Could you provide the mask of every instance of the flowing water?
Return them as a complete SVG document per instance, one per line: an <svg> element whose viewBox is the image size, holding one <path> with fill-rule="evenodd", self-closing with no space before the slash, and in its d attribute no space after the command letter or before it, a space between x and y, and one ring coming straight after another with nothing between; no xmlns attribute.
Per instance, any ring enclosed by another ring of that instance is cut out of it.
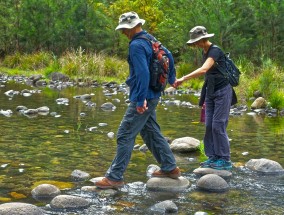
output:
<svg viewBox="0 0 284 215"><path fill-rule="evenodd" d="M38 89L20 83L11 82L2 84L0 90L0 110L12 110L13 114L9 117L0 114L0 203L11 202L25 202L45 207L45 203L38 202L31 197L31 190L36 186L43 183L50 183L60 187L63 193L78 195L89 199L93 204L87 209L70 212L47 210L47 214L148 214L151 206L163 200L171 200L177 205L179 210L178 214L193 214L197 211L205 211L210 214L284 214L284 176L270 176L260 175L250 171L243 167L245 163L251 159L264 158L274 160L284 166L284 117L270 117L262 115L250 115L245 112L240 116L231 116L228 127L228 133L231 140L231 156L234 163L233 176L229 183L230 187L229 192L218 194L199 191L196 187L197 178L192 172L204 157L198 152L183 154L175 153L178 166L182 169L182 173L193 185L182 193L168 193L150 192L145 189L145 184L148 179L146 175L146 170L149 164L157 164L149 151L145 153L138 151L133 151L132 158L124 176L127 186L114 197L101 198L95 195L81 193L79 187L92 184L88 182L81 184L72 182L70 175L73 170L77 169L87 172L93 177L103 176L110 164L115 154L116 148L116 140L108 137L109 132L116 132L123 115L127 107L127 95L119 92L111 96L104 95L106 89L112 94L114 89L69 87L59 91L47 87ZM163 134L171 139L189 136L202 140L204 132L204 125L199 122L200 109L161 103L157 109L157 115ZM32 117L25 116L16 111L16 107L22 105L32 109L44 106L50 107L49 114ZM184 95L164 96L163 99L187 101L197 105L197 96ZM20 94L10 97L3 94L9 90L20 91L24 89L40 90L29 96L24 96ZM96 103L96 107L89 107L81 100L73 96L93 93L92 102ZM112 102L117 108L112 111L104 111L99 107L105 102ZM55 101L59 98L69 98L69 104L60 104ZM142 145L142 139L137 137L136 143Z"/></svg>

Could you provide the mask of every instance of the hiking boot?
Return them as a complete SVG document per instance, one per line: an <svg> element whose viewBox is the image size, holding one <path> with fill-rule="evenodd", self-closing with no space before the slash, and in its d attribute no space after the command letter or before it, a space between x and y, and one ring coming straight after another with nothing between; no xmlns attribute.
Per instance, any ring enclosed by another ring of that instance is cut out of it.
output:
<svg viewBox="0 0 284 215"><path fill-rule="evenodd" d="M102 179L102 180L95 182L95 186L102 189L117 189L121 187L123 187L124 183L123 181L115 181L109 180L109 179L105 177L105 178Z"/></svg>
<svg viewBox="0 0 284 215"><path fill-rule="evenodd" d="M205 161L200 163L200 167L203 168L211 168L211 166L210 165L216 161L218 160L215 158L209 158L209 159Z"/></svg>
<svg viewBox="0 0 284 215"><path fill-rule="evenodd" d="M179 168L177 166L175 169L169 172L165 172L161 170L160 170L153 172L151 176L154 177L158 177L162 178L167 177L174 179L177 179L180 175L181 177L181 173Z"/></svg>
<svg viewBox="0 0 284 215"><path fill-rule="evenodd" d="M218 159L218 160L210 164L210 167L214 169L221 170L230 170L232 169L232 165L231 161L227 161L223 159Z"/></svg>

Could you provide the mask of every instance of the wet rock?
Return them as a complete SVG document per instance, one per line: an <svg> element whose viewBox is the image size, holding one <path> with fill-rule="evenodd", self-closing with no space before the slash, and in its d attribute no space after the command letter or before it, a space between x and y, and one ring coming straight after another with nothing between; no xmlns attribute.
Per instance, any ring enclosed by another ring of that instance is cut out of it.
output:
<svg viewBox="0 0 284 215"><path fill-rule="evenodd" d="M134 145L134 146L133 150L137 150L141 147L139 146L141 145L138 144Z"/></svg>
<svg viewBox="0 0 284 215"><path fill-rule="evenodd" d="M251 108L252 109L258 109L265 108L267 106L267 102L263 97L259 97L252 103Z"/></svg>
<svg viewBox="0 0 284 215"><path fill-rule="evenodd" d="M67 98L60 98L56 99L57 104L59 104L68 105L69 103L69 99Z"/></svg>
<svg viewBox="0 0 284 215"><path fill-rule="evenodd" d="M174 202L169 200L165 200L167 201L163 201L154 205L155 206L152 206L150 210L154 212L157 212L163 214L170 213L174 213L178 212L178 208Z"/></svg>
<svg viewBox="0 0 284 215"><path fill-rule="evenodd" d="M165 105L170 106L180 106L181 102L180 100L175 100L171 101L173 100L167 100L169 101L165 101Z"/></svg>
<svg viewBox="0 0 284 215"><path fill-rule="evenodd" d="M33 115L38 114L38 110L36 109L26 109L28 110L24 110L23 113L26 115Z"/></svg>
<svg viewBox="0 0 284 215"><path fill-rule="evenodd" d="M176 139L170 144L171 151L172 150L174 152L190 152L198 150L199 144L200 146L200 141L194 138L190 137L184 137Z"/></svg>
<svg viewBox="0 0 284 215"><path fill-rule="evenodd" d="M108 138L113 139L115 135L114 132L108 132L107 134Z"/></svg>
<svg viewBox="0 0 284 215"><path fill-rule="evenodd" d="M3 215L43 215L45 214L43 210L40 208L36 206L30 204L14 202L15 203L9 203L1 204L0 207L0 214Z"/></svg>
<svg viewBox="0 0 284 215"><path fill-rule="evenodd" d="M71 174L71 178L76 181L82 181L86 180L90 178L90 174L80 170L74 170Z"/></svg>
<svg viewBox="0 0 284 215"><path fill-rule="evenodd" d="M108 103L105 103L101 105L101 109L105 111L111 111L116 109L116 105L115 107L111 102L106 102Z"/></svg>
<svg viewBox="0 0 284 215"><path fill-rule="evenodd" d="M92 97L92 95L88 94L83 94L85 95L81 95L80 98L82 100L90 100Z"/></svg>
<svg viewBox="0 0 284 215"><path fill-rule="evenodd" d="M87 200L81 197L68 195L59 195L52 199L51 203L50 201L50 205L52 208L61 209L74 209L85 208L89 206L90 202Z"/></svg>
<svg viewBox="0 0 284 215"><path fill-rule="evenodd" d="M9 109L7 110L2 110L1 108L0 113L0 114L6 116L7 117L11 117L13 112L11 112L13 111Z"/></svg>
<svg viewBox="0 0 284 215"><path fill-rule="evenodd" d="M36 81L34 85L38 87L42 87L47 86L47 82L44 80L38 80L40 81Z"/></svg>
<svg viewBox="0 0 284 215"><path fill-rule="evenodd" d="M95 193L99 195L100 197L113 196L117 194L118 192L118 190L112 189L100 189L95 186L85 186L80 189L85 192Z"/></svg>
<svg viewBox="0 0 284 215"><path fill-rule="evenodd" d="M190 186L190 182L185 178L181 176L177 179L167 178L161 178L155 177L151 178L147 181L146 186L148 190L163 191L181 192L188 188Z"/></svg>
<svg viewBox="0 0 284 215"><path fill-rule="evenodd" d="M65 82L69 81L70 78L68 76L58 72L54 72L50 74L49 78L53 81L60 81Z"/></svg>
<svg viewBox="0 0 284 215"><path fill-rule="evenodd" d="M19 111L23 111L29 109L25 106L17 106L16 109L16 111L21 112Z"/></svg>
<svg viewBox="0 0 284 215"><path fill-rule="evenodd" d="M226 180L230 179L232 177L232 173L230 171L224 170L218 170L210 168L198 168L193 171L194 174L201 177L208 174L214 174L219 176Z"/></svg>
<svg viewBox="0 0 284 215"><path fill-rule="evenodd" d="M7 90L4 94L9 97L14 97L12 96L17 95L20 93L18 91L10 90L8 92Z"/></svg>
<svg viewBox="0 0 284 215"><path fill-rule="evenodd" d="M196 212L195 211L194 215L208 215L208 213L200 211Z"/></svg>
<svg viewBox="0 0 284 215"><path fill-rule="evenodd" d="M29 81L30 79L34 85L37 81L38 81L43 78L42 75L33 75L29 77Z"/></svg>
<svg viewBox="0 0 284 215"><path fill-rule="evenodd" d="M37 108L38 113L49 113L49 107L45 106L44 106Z"/></svg>
<svg viewBox="0 0 284 215"><path fill-rule="evenodd" d="M197 186L199 189L211 192L224 192L228 190L229 188L229 186L227 182L221 177L217 175L213 174L208 174L200 178L197 182Z"/></svg>
<svg viewBox="0 0 284 215"><path fill-rule="evenodd" d="M259 159L252 159L248 161L245 165L248 168L255 171L266 174L284 174L284 170L283 168L278 162L271 160L263 158Z"/></svg>
<svg viewBox="0 0 284 215"><path fill-rule="evenodd" d="M255 98L262 97L262 93L258 90L254 92L253 95Z"/></svg>
<svg viewBox="0 0 284 215"><path fill-rule="evenodd" d="M172 87L170 87L164 90L166 91L163 91L167 94L175 94L176 92L176 88Z"/></svg>
<svg viewBox="0 0 284 215"><path fill-rule="evenodd" d="M39 199L51 199L60 194L61 192L56 186L49 184L41 184L32 190L31 193L33 197L34 198L38 200Z"/></svg>
<svg viewBox="0 0 284 215"><path fill-rule="evenodd" d="M144 152L148 151L148 148L146 144L143 144L140 148L139 146L139 151L146 153Z"/></svg>
<svg viewBox="0 0 284 215"><path fill-rule="evenodd" d="M156 171L159 171L160 169L160 167L154 164L151 164L147 167L146 174L148 177L151 177L152 173Z"/></svg>

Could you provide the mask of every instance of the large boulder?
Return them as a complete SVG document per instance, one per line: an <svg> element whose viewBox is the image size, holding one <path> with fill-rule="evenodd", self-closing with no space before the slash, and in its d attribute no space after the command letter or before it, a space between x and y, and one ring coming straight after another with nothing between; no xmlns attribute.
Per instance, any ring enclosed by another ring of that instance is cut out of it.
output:
<svg viewBox="0 0 284 215"><path fill-rule="evenodd" d="M265 108L267 106L267 102L263 97L259 97L252 103L251 108L252 109L258 109Z"/></svg>
<svg viewBox="0 0 284 215"><path fill-rule="evenodd" d="M248 168L255 171L266 174L282 174L284 173L284 169L283 168L278 162L271 160L263 158L259 159L252 159L248 161L245 165Z"/></svg>
<svg viewBox="0 0 284 215"><path fill-rule="evenodd" d="M194 138L190 137L183 137L181 138L175 139L170 145L171 150L175 152L190 152L198 150L200 143L200 141Z"/></svg>

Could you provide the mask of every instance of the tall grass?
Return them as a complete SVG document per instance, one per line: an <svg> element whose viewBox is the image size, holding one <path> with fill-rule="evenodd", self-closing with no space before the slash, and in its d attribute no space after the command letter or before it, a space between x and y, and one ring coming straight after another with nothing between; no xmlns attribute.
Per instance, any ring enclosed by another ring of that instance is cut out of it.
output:
<svg viewBox="0 0 284 215"><path fill-rule="evenodd" d="M63 55L58 57L48 52L39 52L31 54L25 54L15 53L14 55L6 56L4 60L0 62L1 72L6 71L10 74L26 75L35 74L41 74L46 77L53 72L61 72L73 79L78 79L87 80L92 79L100 82L107 81L111 81L124 82L129 72L128 64L126 60L123 60L115 56L107 56L102 53L86 53L81 47L80 49L67 51ZM284 69L268 59L264 60L263 61L262 65L257 66L246 58L241 58L235 61L241 72L240 85L235 88L240 104L248 102L250 97L253 97L254 92L258 90L270 104L272 108L283 109L284 107ZM179 78L193 71L196 68L191 64L184 62L180 62L176 64L177 76ZM203 83L204 77L199 77L201 78L192 79L184 83L181 87L184 88L201 89Z"/></svg>

